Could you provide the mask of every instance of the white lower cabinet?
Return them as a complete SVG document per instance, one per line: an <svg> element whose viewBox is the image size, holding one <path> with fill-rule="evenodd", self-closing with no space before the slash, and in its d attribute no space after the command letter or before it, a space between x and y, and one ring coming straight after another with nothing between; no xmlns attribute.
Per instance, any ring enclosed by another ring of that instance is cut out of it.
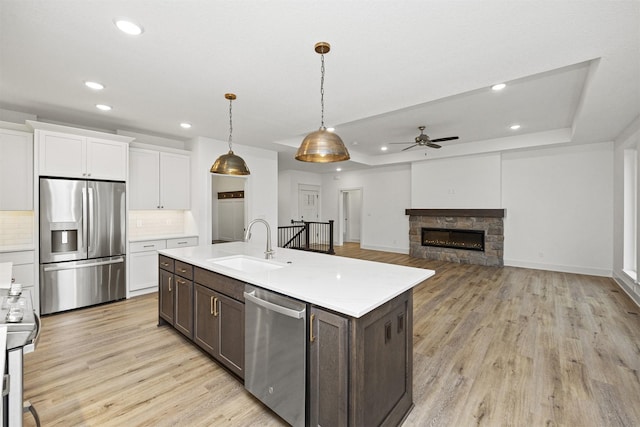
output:
<svg viewBox="0 0 640 427"><path fill-rule="evenodd" d="M128 297L131 297L157 291L158 289L158 250L182 247L194 246L198 246L198 237L185 237L183 238L160 239L152 240L131 242L129 253L129 274Z"/></svg>

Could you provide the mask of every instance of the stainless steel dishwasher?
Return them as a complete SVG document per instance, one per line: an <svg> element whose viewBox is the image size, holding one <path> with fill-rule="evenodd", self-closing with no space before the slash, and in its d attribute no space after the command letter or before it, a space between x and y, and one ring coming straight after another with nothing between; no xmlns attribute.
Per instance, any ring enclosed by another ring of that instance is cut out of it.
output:
<svg viewBox="0 0 640 427"><path fill-rule="evenodd" d="M261 288L246 285L244 294L245 302L245 388L286 421L293 426L305 426L306 332L306 304Z"/></svg>

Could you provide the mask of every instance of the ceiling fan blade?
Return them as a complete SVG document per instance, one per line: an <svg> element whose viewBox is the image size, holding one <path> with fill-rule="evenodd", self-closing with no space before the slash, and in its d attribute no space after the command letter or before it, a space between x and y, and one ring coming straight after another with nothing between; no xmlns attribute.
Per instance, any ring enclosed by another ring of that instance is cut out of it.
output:
<svg viewBox="0 0 640 427"><path fill-rule="evenodd" d="M416 144L413 145L408 147L407 147L401 150L401 151L405 151L414 147L418 145Z"/></svg>
<svg viewBox="0 0 640 427"><path fill-rule="evenodd" d="M391 144L415 144L415 142L390 142L392 143L388 143Z"/></svg>
<svg viewBox="0 0 640 427"><path fill-rule="evenodd" d="M441 146L432 142L428 142L426 145L429 147L437 149L441 148Z"/></svg>
<svg viewBox="0 0 640 427"><path fill-rule="evenodd" d="M454 137L449 137L434 139L431 140L431 142L438 142L454 140L459 139L459 137L457 136L452 136Z"/></svg>

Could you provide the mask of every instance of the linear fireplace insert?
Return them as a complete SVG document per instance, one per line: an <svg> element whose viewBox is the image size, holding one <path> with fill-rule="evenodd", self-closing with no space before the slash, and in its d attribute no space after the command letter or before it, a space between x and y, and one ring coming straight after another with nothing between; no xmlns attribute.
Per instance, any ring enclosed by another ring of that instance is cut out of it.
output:
<svg viewBox="0 0 640 427"><path fill-rule="evenodd" d="M422 228L422 246L428 246L461 249L480 251L484 251L485 247L485 234L484 230L470 230L454 229L432 228Z"/></svg>

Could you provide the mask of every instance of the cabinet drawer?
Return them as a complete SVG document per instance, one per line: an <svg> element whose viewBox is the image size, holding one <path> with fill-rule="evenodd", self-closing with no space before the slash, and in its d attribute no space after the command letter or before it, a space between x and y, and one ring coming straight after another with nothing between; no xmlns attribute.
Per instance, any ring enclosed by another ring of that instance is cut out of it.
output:
<svg viewBox="0 0 640 427"><path fill-rule="evenodd" d="M171 258L161 255L159 255L159 268L162 269L172 272L174 271L174 260Z"/></svg>
<svg viewBox="0 0 640 427"><path fill-rule="evenodd" d="M166 248L166 240L154 240L150 241L146 241L130 242L130 252L132 253L158 250Z"/></svg>
<svg viewBox="0 0 640 427"><path fill-rule="evenodd" d="M179 261L175 261L175 270L174 268L175 274L176 274L182 277L192 280L193 278L193 269L192 265Z"/></svg>
<svg viewBox="0 0 640 427"><path fill-rule="evenodd" d="M197 246L198 244L198 237L185 237L187 238L182 238L166 239L166 248L169 249L182 247Z"/></svg>
<svg viewBox="0 0 640 427"><path fill-rule="evenodd" d="M222 293L239 301L244 302L244 298L243 294L244 290L244 282L239 281L213 272L196 267L195 270L195 282L200 284L208 288Z"/></svg>

